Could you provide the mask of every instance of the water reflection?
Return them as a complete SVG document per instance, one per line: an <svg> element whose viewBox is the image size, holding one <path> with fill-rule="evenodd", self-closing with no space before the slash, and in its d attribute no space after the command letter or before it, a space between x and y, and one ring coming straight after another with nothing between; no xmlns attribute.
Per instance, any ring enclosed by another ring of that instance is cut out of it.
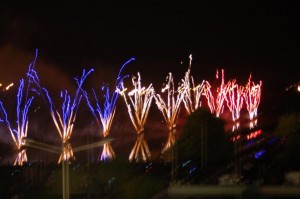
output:
<svg viewBox="0 0 300 199"><path fill-rule="evenodd" d="M145 162L149 160L151 156L150 150L149 149L148 144L145 139L144 137L144 133L140 133L137 138L133 148L129 156L129 160L131 161L135 160L137 162L143 161Z"/></svg>

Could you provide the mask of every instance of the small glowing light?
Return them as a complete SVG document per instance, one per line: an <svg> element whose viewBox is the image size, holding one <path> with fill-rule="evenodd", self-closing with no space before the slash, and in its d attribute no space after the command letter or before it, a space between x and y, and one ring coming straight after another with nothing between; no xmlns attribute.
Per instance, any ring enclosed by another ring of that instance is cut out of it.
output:
<svg viewBox="0 0 300 199"><path fill-rule="evenodd" d="M6 87L5 90L9 90L10 88L11 87L15 84L12 83Z"/></svg>
<svg viewBox="0 0 300 199"><path fill-rule="evenodd" d="M256 125L257 127L257 121L258 123L257 119L252 119L254 120L250 120L249 125L249 129L253 129Z"/></svg>
<svg viewBox="0 0 300 199"><path fill-rule="evenodd" d="M287 91L293 88L296 88L297 91L300 92L300 82L298 82L296 83L291 85L287 87L286 86L286 91Z"/></svg>
<svg viewBox="0 0 300 199"><path fill-rule="evenodd" d="M234 142L240 139L242 137L239 135L236 136L231 138L232 141Z"/></svg>
<svg viewBox="0 0 300 199"><path fill-rule="evenodd" d="M234 132L239 129L240 125L240 122L238 121L234 123L232 127L232 132Z"/></svg>
<svg viewBox="0 0 300 199"><path fill-rule="evenodd" d="M258 159L262 157L262 155L267 151L263 150L258 151L254 156L256 160L257 159Z"/></svg>
<svg viewBox="0 0 300 199"><path fill-rule="evenodd" d="M248 140L256 138L262 133L262 130L260 129L258 130L257 130L253 132L252 132L246 136L247 141Z"/></svg>

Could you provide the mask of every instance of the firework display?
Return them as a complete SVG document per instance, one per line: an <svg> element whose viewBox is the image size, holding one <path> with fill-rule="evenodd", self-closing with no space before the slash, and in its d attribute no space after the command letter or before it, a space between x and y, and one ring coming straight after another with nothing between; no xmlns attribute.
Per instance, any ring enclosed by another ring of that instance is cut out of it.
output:
<svg viewBox="0 0 300 199"><path fill-rule="evenodd" d="M185 74L185 76L181 83L179 91L180 92L184 93L183 98L184 106L188 114L190 114L196 110L201 107L201 96L203 95L203 91L205 87L205 80L201 81L203 82L197 85L194 83L194 79L192 75L191 77L191 71L192 55L190 55L189 58L190 59L188 71Z"/></svg>
<svg viewBox="0 0 300 199"><path fill-rule="evenodd" d="M71 96L67 90L61 91L60 96L62 100L61 108L61 112L56 108L49 93L47 89L41 86L37 73L34 69L33 66L28 73L28 78L29 76L30 81L34 83L37 89L34 90L41 95L47 100L49 107L51 116L53 121L62 140L62 146L63 150L58 162L59 164L63 160L67 160L74 159L74 157L71 145L69 141L73 132L73 129L76 118L78 108L82 98L81 92L83 83L88 75L94 70L92 69L87 72L84 69L80 79L76 78L75 79L78 87L72 100Z"/></svg>
<svg viewBox="0 0 300 199"><path fill-rule="evenodd" d="M113 119L115 114L116 108L116 102L118 98L119 92L117 92L117 89L122 87L123 80L126 76L121 77L121 73L124 67L130 62L134 60L134 58L128 60L121 68L117 77L116 84L116 91L115 89L113 93L111 93L108 86L104 86L102 87L102 91L104 90L105 94L104 95L104 103L101 107L95 90L93 88L92 90L95 102L93 106L89 99L88 94L86 91L83 92L87 102L87 104L100 127L102 123L103 135L104 139L105 138L109 135ZM115 158L115 153L112 147L110 142L104 144L102 153L99 159L101 161L108 161L114 158Z"/></svg>
<svg viewBox="0 0 300 199"><path fill-rule="evenodd" d="M37 57L37 51L36 56L33 62L29 65L29 69L27 73L28 81L28 85L24 94L25 81L21 78L17 96L17 115L16 128L12 127L7 113L2 102L0 100L1 123L5 123L9 130L18 152L14 165L24 165L27 161L26 147L30 147L61 155L58 160L58 164L62 163L62 174L63 198L68 199L70 195L69 184L69 168L70 160L75 160L74 153L96 147L103 147L102 152L98 159L100 161L108 161L115 158L115 153L110 142L113 138L108 138L111 130L112 124L116 111L116 104L119 94L123 97L132 123L137 136L135 143L129 155L129 161L144 162L149 161L151 157L151 152L145 137L144 129L152 103L154 97L157 106L163 117L169 132L167 140L162 149L162 154L167 151L176 143L176 128L182 103L186 111L189 115L204 105L201 96L206 96L207 105L211 112L218 117L222 114L226 104L231 114L234 123L233 131L239 128L239 123L240 113L244 102L249 113L250 123L250 129L257 125L257 111L260 101L262 83L258 84L253 83L250 76L245 87L238 85L235 79L225 83L224 78L224 70L222 69L221 85L214 90L208 81L203 80L200 84L196 84L191 74L192 55L189 56L190 60L189 67L184 77L176 89L174 85L174 81L172 73L168 74L165 84L161 90L161 93L156 93L151 83L147 88L142 86L140 73L132 77L132 81L133 89L129 91L124 85L124 79L129 76L121 76L122 69L135 58L129 60L120 68L116 81L115 90L111 91L107 85L101 88L103 99L100 99L95 89L91 89L93 98L90 98L88 92L82 88L83 84L87 77L95 70L92 69L87 72L83 70L81 77L75 79L77 86L74 96L70 95L68 90L61 90L60 95L61 104L60 109L56 107L48 90L41 85L37 72L34 68ZM44 102L48 105L51 117L61 139L61 147L50 145L27 138L28 124L28 112L34 96L29 96L29 90L43 97ZM103 139L102 141L78 147L73 149L70 142L77 117L77 112L83 96L86 100L87 105L102 131ZM9 90L14 84L11 84L2 90ZM218 70L216 76L218 80Z"/></svg>
<svg viewBox="0 0 300 199"><path fill-rule="evenodd" d="M192 55L189 56L189 67L184 77L180 82L176 89L171 71L168 75L160 93L156 93L151 83L147 88L142 86L140 73L132 77L132 82L133 88L130 92L125 86L123 81L127 76L121 76L122 69L135 58L129 59L120 69L116 80L115 89L111 91L108 86L103 86L101 90L103 98L101 100L94 88L90 94L85 90L83 90L82 86L89 74L95 70L91 69L87 73L84 69L80 78L75 78L77 88L73 97L69 93L67 89L60 92L61 105L61 109L57 109L47 89L41 86L36 70L34 68L37 57L37 51L34 60L30 65L27 73L28 81L27 89L25 89L25 81L21 78L17 96L17 106L16 124L13 126L2 101L0 101L0 110L1 112L0 121L7 126L11 135L13 141L19 153L14 164L17 165L22 165L27 161L26 148L27 146L47 151L61 154L58 163L75 159L74 152L79 151L86 150L90 148L103 146L102 152L98 159L101 161L107 161L115 158L115 152L111 145L109 136L116 111L116 102L120 94L123 97L129 114L129 117L136 133L137 138L129 156L129 160L142 161L146 161L150 159L151 153L145 138L144 129L153 98L154 98L157 106L162 115L168 129L169 133L167 140L163 148L162 152L166 151L173 146L176 141L176 128L182 104L189 116L200 107L207 106L216 117L220 117L226 108L230 111L233 124L232 131L234 131L240 127L240 118L241 110L245 107L249 114L250 128L254 128L257 124L257 113L261 98L261 92L262 80L256 85L252 80L251 73L245 86L237 84L236 79L225 82L224 77L224 69L221 70L220 86L214 89L209 82L204 80L199 84L195 84L194 78L191 74ZM49 108L51 117L58 132L62 143L61 147L53 146L38 142L27 138L28 124L28 112L33 99L29 94L29 90L41 95ZM83 96L86 100L87 104L102 131L104 141L82 146L73 149L70 142L77 115L77 111L81 102ZM4 91L9 90L14 84L12 83L5 87L0 84ZM219 79L219 72L217 69L216 78ZM202 95L206 100L206 104L203 103Z"/></svg>
<svg viewBox="0 0 300 199"><path fill-rule="evenodd" d="M29 109L32 103L34 97L32 96L28 96L30 87L31 81L27 81L27 87L28 88L24 89L25 85L25 80L21 78L20 83L18 89L17 97L16 114L16 122L14 126L16 126L16 128L13 127L9 120L9 118L6 110L1 100L0 103L0 111L1 115L0 118L0 122L4 122L7 126L14 143L18 151L18 153L13 165L22 165L28 161L26 151L26 140L28 132L28 117ZM35 64L37 57L37 53L32 63L29 64L28 71L32 70L31 69ZM14 83L11 83L2 90L7 91L14 86ZM0 84L1 88L2 84Z"/></svg>
<svg viewBox="0 0 300 199"><path fill-rule="evenodd" d="M154 89L151 83L147 88L141 86L141 80L140 73L137 73L138 77L132 76L132 83L135 88L126 94L127 88L124 88L124 84L122 82L120 88L117 88L118 91L124 99L127 107L130 118L138 137L132 150L129 156L129 160L132 161L134 158L137 162L141 160L146 161L150 158L151 154L147 143L144 137L144 126L148 116L148 114L154 94Z"/></svg>
<svg viewBox="0 0 300 199"><path fill-rule="evenodd" d="M236 80L232 80L229 85L228 96L226 99L227 105L227 106L232 114L232 121L237 121L240 117L240 111L241 111L244 100L243 99L244 87L237 85Z"/></svg>
<svg viewBox="0 0 300 199"><path fill-rule="evenodd" d="M217 116L215 117L220 117L220 114L223 112L224 108L224 103L226 99L229 88L230 83L229 82L225 84L224 79L224 71L222 68L221 72L222 71L221 83L220 87L217 87L216 91L216 95L215 97L212 91L211 86L207 80L206 82L204 92L204 94L206 97L208 105L211 111L211 113L213 113ZM219 78L219 74L217 69L216 76L217 80Z"/></svg>
<svg viewBox="0 0 300 199"><path fill-rule="evenodd" d="M167 125L169 132L168 139L162 151L163 153L169 149L171 147L172 147L176 140L175 132L176 124L179 114L180 110L180 106L184 96L184 92L183 91L179 89L175 90L173 77L171 72L167 77L167 82L164 88L161 89L162 93L167 93L166 102L164 99L159 93L154 94L155 101L157 105L159 110L160 110Z"/></svg>
<svg viewBox="0 0 300 199"><path fill-rule="evenodd" d="M239 128L240 124L239 125L240 113L245 102L246 108L248 112L250 121L249 125L250 129L257 125L257 119L256 121L258 107L260 103L262 80L259 84L255 84L251 79L252 78L251 73L246 85L244 86L237 84L235 79L229 81L225 84L224 77L224 70L222 69L221 85L214 90L208 81L205 82L203 94L205 95L209 109L213 113L218 117L224 112L224 108L228 108L231 113L232 118L233 124L232 132ZM216 73L216 79L220 78L219 77L218 69ZM224 102L226 102L226 107L224 107Z"/></svg>
<svg viewBox="0 0 300 199"><path fill-rule="evenodd" d="M14 128L10 122L5 108L3 104L0 100L0 110L1 114L0 121L5 123L7 126L17 149L19 151L16 159L14 163L14 165L23 165L26 161L27 163L27 157L25 145L26 145L26 139L28 131L28 112L32 102L33 98L34 97L31 97L27 98L27 92L25 98L23 93L24 89L24 79L20 79L20 84L18 89L16 111L16 128Z"/></svg>
<svg viewBox="0 0 300 199"><path fill-rule="evenodd" d="M227 107L228 107L230 111L232 116L232 120L234 123L232 129L232 131L234 131L238 129L240 125L239 121L240 117L240 114L244 100L243 96L244 88L244 87L237 84L235 79L229 82L229 88L227 98L225 98L225 99L227 103Z"/></svg>
<svg viewBox="0 0 300 199"><path fill-rule="evenodd" d="M244 96L247 110L248 110L249 115L249 119L252 121L253 119L257 117L257 113L259 104L260 104L261 92L262 81L259 82L259 84L255 84L251 79L252 79L252 75L250 74L248 81L246 85L246 89L243 96Z"/></svg>

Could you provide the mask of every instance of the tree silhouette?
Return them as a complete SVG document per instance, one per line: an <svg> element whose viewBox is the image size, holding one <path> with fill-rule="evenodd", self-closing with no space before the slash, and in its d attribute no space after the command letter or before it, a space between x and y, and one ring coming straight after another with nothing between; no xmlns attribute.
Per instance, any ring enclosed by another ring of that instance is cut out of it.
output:
<svg viewBox="0 0 300 199"><path fill-rule="evenodd" d="M224 163L225 160L233 154L233 144L229 141L229 137L225 133L224 125L225 123L222 119L218 118L212 114L206 108L200 108L190 115L189 115L185 123L181 134L176 145L178 153L178 160L181 161L193 160L200 163L202 167L205 166Z"/></svg>

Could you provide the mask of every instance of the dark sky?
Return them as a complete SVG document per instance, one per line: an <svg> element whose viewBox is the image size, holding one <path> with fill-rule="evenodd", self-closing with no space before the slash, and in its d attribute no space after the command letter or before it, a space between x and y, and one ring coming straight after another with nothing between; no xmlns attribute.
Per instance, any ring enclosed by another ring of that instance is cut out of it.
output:
<svg viewBox="0 0 300 199"><path fill-rule="evenodd" d="M187 1L166 3L150 1L145 2L109 1L97 1L97 3L72 2L66 3L45 3L41 1L28 1L20 3L11 2L1 5L0 12L1 22L0 31L0 76L2 81L15 81L13 77L19 78L18 73L22 74L26 73L27 66L34 56L35 48L39 49L39 70L48 72L40 72L45 81L57 83L57 78L61 79L60 83L66 81L63 85L72 84L72 77L80 74L83 68L95 68L98 82L110 81L114 79L120 67L124 62L132 57L136 58L135 62L126 67L124 73L134 74L139 70L143 79L147 82L162 84L168 72L172 72L178 82L188 67L188 60L189 54L193 55L192 73L197 82L207 79L212 82L217 68L225 68L225 79L237 78L239 84L245 84L250 73L255 81L263 80L264 91L269 93L283 90L287 86L299 81L299 19L299 1Z"/></svg>

